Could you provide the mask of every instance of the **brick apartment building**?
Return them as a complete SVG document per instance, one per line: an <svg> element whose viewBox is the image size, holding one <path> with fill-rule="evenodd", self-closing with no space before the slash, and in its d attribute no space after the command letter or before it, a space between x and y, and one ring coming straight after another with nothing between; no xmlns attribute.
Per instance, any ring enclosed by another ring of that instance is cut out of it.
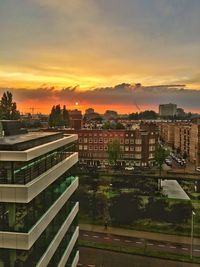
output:
<svg viewBox="0 0 200 267"><path fill-rule="evenodd" d="M186 122L165 122L159 123L159 133L160 137L163 141L174 149L179 150L179 151L182 156L186 153L189 161L193 163L197 166L200 166L200 124L198 121L194 123Z"/></svg>
<svg viewBox="0 0 200 267"><path fill-rule="evenodd" d="M105 165L109 164L108 157L108 144L115 139L119 140L121 152L120 157L118 161L121 166L129 165L132 166L150 166L154 165L155 151L158 139L158 130L156 125L152 123L142 123L137 129L131 130L115 130L81 129L76 131L74 130L67 130L68 133L78 133L78 142L79 162L91 165Z"/></svg>

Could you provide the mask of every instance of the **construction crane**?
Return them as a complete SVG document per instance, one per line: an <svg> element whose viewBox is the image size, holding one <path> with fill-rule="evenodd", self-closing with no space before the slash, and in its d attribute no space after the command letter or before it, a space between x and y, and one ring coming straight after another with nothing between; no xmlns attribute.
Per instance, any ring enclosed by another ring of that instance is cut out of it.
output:
<svg viewBox="0 0 200 267"><path fill-rule="evenodd" d="M35 110L39 110L39 108L31 107L28 109L31 111L31 115L34 115L35 114Z"/></svg>
<svg viewBox="0 0 200 267"><path fill-rule="evenodd" d="M136 87L136 89L142 86L141 85L140 83L137 83L133 85L135 90ZM138 104L134 101L134 104L138 111L141 112L141 110ZM133 89L131 89L132 95L133 93Z"/></svg>

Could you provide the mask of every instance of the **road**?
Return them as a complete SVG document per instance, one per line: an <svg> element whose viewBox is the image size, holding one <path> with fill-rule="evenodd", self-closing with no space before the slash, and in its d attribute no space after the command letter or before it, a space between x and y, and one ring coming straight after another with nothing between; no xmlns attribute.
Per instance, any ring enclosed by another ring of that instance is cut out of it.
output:
<svg viewBox="0 0 200 267"><path fill-rule="evenodd" d="M109 232L108 234L90 231L85 231L81 230L80 233L79 239L82 240L92 241L98 243L112 244L124 246L145 248L149 250L154 250L158 251L169 252L178 254L189 255L190 253L190 245L186 244L182 244L173 242L159 241L154 240L137 238L133 237L129 237L111 234ZM200 257L200 245L194 245L193 250L193 255L199 257Z"/></svg>
<svg viewBox="0 0 200 267"><path fill-rule="evenodd" d="M185 263L173 261L147 257L140 256L121 253L114 252L110 251L96 249L90 248L80 247L80 259L77 267L166 267L164 266L171 267L199 267L199 264Z"/></svg>

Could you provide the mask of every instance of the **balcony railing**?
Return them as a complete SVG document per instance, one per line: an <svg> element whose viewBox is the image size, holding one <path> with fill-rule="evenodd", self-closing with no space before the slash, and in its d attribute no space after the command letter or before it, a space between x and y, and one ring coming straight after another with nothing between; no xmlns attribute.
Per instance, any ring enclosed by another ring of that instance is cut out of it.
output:
<svg viewBox="0 0 200 267"><path fill-rule="evenodd" d="M62 177L51 185L44 191L33 200L30 204L16 204L15 211L15 223L11 226L8 219L10 211L8 209L7 216L3 216L0 222L0 231L19 232L27 233L38 221L43 216L47 213L52 206L66 191L70 186L78 177L71 176L69 177Z"/></svg>

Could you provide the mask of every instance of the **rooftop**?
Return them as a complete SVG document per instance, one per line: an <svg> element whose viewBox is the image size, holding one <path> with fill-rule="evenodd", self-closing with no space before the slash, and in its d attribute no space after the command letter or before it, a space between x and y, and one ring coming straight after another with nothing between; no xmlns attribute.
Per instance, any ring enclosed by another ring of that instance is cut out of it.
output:
<svg viewBox="0 0 200 267"><path fill-rule="evenodd" d="M12 151L16 150L21 151L37 146L42 144L56 140L63 137L63 134L60 132L30 132L23 134L15 135L0 137L0 150L3 151L7 150Z"/></svg>

